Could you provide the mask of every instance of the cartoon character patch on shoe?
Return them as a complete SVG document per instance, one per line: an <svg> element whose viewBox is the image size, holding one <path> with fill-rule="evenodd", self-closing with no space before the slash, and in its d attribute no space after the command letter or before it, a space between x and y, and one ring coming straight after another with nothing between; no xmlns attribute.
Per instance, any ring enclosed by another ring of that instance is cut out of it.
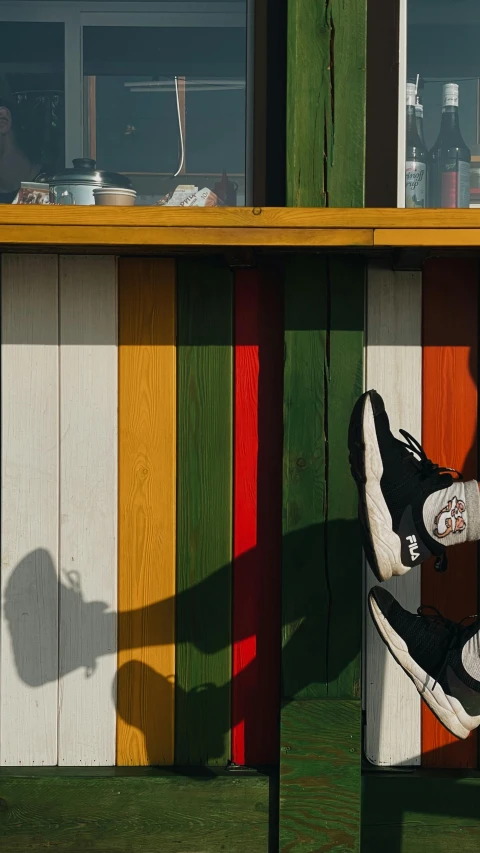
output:
<svg viewBox="0 0 480 853"><path fill-rule="evenodd" d="M465 502L454 497L438 514L434 520L434 535L439 538L444 538L452 534L460 533L465 530L467 525L463 515L466 509Z"/></svg>

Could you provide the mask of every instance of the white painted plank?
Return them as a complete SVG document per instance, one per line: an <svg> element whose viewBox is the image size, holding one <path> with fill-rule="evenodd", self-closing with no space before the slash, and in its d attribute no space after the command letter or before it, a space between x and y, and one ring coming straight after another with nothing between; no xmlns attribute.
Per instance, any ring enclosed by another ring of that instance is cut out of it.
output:
<svg viewBox="0 0 480 853"><path fill-rule="evenodd" d="M1 396L2 418L1 515L2 588L0 686L0 759L3 766L55 765L57 760L58 592L58 265L55 256L15 255L4 254L2 259L1 309L2 313L2 379Z"/></svg>
<svg viewBox="0 0 480 853"><path fill-rule="evenodd" d="M402 427L421 440L422 422L421 272L398 272L373 264L369 268L367 300L366 388L374 388L384 397L393 433ZM366 717L365 752L369 761L377 765L395 766L420 764L421 735L420 698L415 688L389 653L377 634L367 609L366 626L365 684ZM415 612L420 603L420 570L417 566L404 576L387 582L386 586L406 609ZM366 591L379 582L367 566Z"/></svg>
<svg viewBox="0 0 480 853"><path fill-rule="evenodd" d="M116 669L117 545L117 418L118 396L117 367L117 282L115 258L99 256L61 256L60 261L60 416L61 454L60 477L60 562L61 576L60 601L59 764L74 766L114 765L116 713L112 691Z"/></svg>

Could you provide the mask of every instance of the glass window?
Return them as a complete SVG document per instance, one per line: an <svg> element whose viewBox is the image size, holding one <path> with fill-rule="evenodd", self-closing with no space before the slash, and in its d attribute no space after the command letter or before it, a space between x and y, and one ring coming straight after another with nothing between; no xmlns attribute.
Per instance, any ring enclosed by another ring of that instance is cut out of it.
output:
<svg viewBox="0 0 480 853"><path fill-rule="evenodd" d="M0 72L0 203L11 203L17 194L21 181L34 181L42 171L56 171L65 165L65 122L64 27L62 23L5 21L0 24L1 33Z"/></svg>
<svg viewBox="0 0 480 853"><path fill-rule="evenodd" d="M247 110L247 0L179 0L176 5L153 0L136 2L57 0L50 2L0 1L0 203L17 203L177 205L243 205L249 202L247 162L249 152Z"/></svg>
<svg viewBox="0 0 480 853"><path fill-rule="evenodd" d="M474 0L408 0L406 118L406 156L405 207L463 208L480 206L480 55L478 48L480 36L480 4Z"/></svg>
<svg viewBox="0 0 480 853"><path fill-rule="evenodd" d="M245 110L246 28L175 27L85 27L83 36L84 54L83 58L88 156L96 159L99 168L120 172L127 176L138 193L137 202L145 204L154 203L183 186L179 193L190 195L207 187L228 204L245 204L246 116Z"/></svg>

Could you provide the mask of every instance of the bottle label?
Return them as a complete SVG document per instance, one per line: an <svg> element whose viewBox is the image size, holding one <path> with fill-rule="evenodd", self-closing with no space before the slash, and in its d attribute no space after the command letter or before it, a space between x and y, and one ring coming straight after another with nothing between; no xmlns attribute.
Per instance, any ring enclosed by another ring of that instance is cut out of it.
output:
<svg viewBox="0 0 480 853"><path fill-rule="evenodd" d="M413 161L406 161L406 191L405 204L406 208L424 208L426 205L426 179L427 169L425 163Z"/></svg>
<svg viewBox="0 0 480 853"><path fill-rule="evenodd" d="M470 163L463 161L457 161L453 159L443 162L441 186L441 208L468 208L470 201Z"/></svg>
<svg viewBox="0 0 480 853"><path fill-rule="evenodd" d="M457 84L445 84L443 90L443 107L447 107L451 106L458 107L459 105L459 88Z"/></svg>

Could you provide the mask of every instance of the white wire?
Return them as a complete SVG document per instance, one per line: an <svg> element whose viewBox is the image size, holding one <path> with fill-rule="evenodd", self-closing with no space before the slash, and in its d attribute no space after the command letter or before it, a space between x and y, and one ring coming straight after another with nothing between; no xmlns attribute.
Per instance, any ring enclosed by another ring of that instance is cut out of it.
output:
<svg viewBox="0 0 480 853"><path fill-rule="evenodd" d="M177 171L173 176L175 179L179 175L184 165L185 159L185 150L180 108L178 78L179 77L175 76L175 84L176 100L177 108L178 124L181 143L181 155L180 164Z"/></svg>

